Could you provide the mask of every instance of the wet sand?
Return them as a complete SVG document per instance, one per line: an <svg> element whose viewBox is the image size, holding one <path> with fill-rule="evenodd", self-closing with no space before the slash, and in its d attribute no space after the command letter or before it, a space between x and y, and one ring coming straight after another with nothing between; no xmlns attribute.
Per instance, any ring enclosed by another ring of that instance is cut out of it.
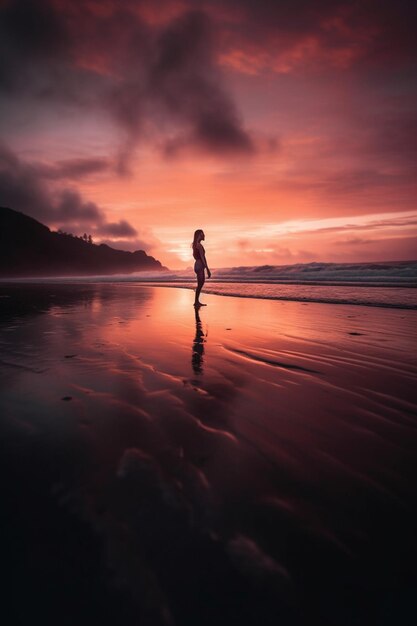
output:
<svg viewBox="0 0 417 626"><path fill-rule="evenodd" d="M0 285L0 363L3 520L2 543L7 581L5 590L7 625L41 621L45 624L167 624L198 626L220 624L379 625L415 623L416 560L417 340L417 312L356 306L273 301L204 295L208 306L194 311L192 291L125 284L51 285Z"/></svg>

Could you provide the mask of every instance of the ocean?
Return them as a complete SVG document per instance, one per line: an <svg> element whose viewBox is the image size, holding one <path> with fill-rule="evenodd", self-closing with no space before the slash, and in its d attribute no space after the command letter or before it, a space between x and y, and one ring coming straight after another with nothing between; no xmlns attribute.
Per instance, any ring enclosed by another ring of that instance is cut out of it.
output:
<svg viewBox="0 0 417 626"><path fill-rule="evenodd" d="M206 280L202 293L240 297L293 301L359 305L407 309L417 309L417 261L402 261L398 262L340 264L332 263L314 263L280 266L264 265L214 269L210 280ZM70 281L85 282L127 282L192 289L195 285L195 275L191 268L185 270L162 272L139 272L134 274L103 276L19 279L19 282L66 282Z"/></svg>

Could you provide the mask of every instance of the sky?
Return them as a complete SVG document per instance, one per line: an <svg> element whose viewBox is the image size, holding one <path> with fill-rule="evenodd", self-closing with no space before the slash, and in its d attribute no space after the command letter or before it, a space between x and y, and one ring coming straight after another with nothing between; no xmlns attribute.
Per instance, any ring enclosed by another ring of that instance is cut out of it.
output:
<svg viewBox="0 0 417 626"><path fill-rule="evenodd" d="M92 240L128 250L143 249L173 270L192 266L190 243L195 229L205 229L207 260L212 267L320 262L359 262L417 259L417 216L416 197L417 163L416 4L406 0L122 0L0 0L0 204L31 215L54 230L94 236Z"/></svg>

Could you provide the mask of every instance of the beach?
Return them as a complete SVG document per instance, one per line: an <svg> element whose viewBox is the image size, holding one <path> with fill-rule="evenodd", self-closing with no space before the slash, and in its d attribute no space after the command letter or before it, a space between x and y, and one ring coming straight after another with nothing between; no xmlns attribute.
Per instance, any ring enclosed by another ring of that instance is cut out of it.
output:
<svg viewBox="0 0 417 626"><path fill-rule="evenodd" d="M370 625L415 623L416 558L417 340L417 311L369 306L285 301L202 294L206 307L194 309L192 290L124 283L2 284L0 285L0 397L4 522L3 538L7 576L6 595L7 625L42 620L44 624L112 623L191 626L219 624Z"/></svg>

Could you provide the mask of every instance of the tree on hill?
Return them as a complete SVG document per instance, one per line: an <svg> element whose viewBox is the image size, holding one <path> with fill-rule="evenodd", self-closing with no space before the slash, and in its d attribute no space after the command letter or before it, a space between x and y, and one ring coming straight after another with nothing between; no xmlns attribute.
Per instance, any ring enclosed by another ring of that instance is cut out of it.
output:
<svg viewBox="0 0 417 626"><path fill-rule="evenodd" d="M103 244L93 245L93 236L86 233L80 237L64 232L53 232L46 226L36 220L17 211L4 207L0 207L0 276L49 276L87 274L105 274L151 270L163 270L161 263L141 250L133 252L117 250Z"/></svg>

